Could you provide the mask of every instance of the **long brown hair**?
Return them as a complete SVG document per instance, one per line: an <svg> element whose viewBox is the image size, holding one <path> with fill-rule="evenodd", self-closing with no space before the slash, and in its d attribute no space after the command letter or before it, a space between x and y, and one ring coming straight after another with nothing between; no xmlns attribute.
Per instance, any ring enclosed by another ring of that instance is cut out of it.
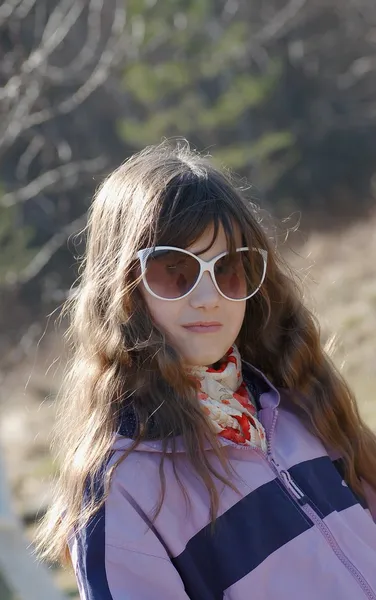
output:
<svg viewBox="0 0 376 600"><path fill-rule="evenodd" d="M175 146L165 143L135 154L106 178L97 190L88 217L86 255L81 267L80 282L67 305L71 320L68 335L73 350L60 399L55 444L59 449L60 472L51 506L41 525L37 538L37 551L41 557L63 561L67 556L67 539L73 528L83 526L105 500L96 498L93 489L89 502L83 507L84 487L95 478L109 454L122 410L132 406L139 424L138 436L122 459L148 435L148 418L154 411L158 432L164 448L174 432L182 434L189 460L208 489L213 522L217 512L219 500L213 478L217 478L236 489L231 480L231 470L198 403L192 382L183 367L182 358L153 321L141 296L135 276L136 250L160 244L187 247L196 241L211 223L216 233L221 223L225 231L230 249L234 246L234 223L240 227L245 245L263 248L269 252L266 278L261 290L247 302L246 312L238 343L241 357L264 372L276 386L293 390L292 401L310 429L321 441L343 457L347 480L358 493L362 494L360 479L364 479L376 490L376 439L361 419L352 393L321 347L318 324L304 304L296 281L264 230L257 207L237 190L231 179L183 142ZM203 447L208 441L223 467L221 473L214 469ZM163 453L160 466L161 482L160 508L164 496ZM107 492L116 463L107 477Z"/></svg>

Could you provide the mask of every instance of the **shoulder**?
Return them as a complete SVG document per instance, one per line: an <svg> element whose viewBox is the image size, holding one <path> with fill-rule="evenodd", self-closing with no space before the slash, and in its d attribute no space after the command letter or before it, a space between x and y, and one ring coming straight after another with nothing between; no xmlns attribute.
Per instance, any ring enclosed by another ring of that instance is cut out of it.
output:
<svg viewBox="0 0 376 600"><path fill-rule="evenodd" d="M108 494L101 506L82 529L77 528L71 537L69 546L78 586L82 597L105 600L120 600L124 598L140 598L144 599L153 597L164 598L187 598L181 581L170 560L167 547L144 511L143 503L137 503L134 498L136 482L132 480L138 472L142 472L142 465L146 465L148 461L147 452L142 455L143 460L139 460L135 451L114 470ZM110 468L117 458L115 453L105 467Z"/></svg>
<svg viewBox="0 0 376 600"><path fill-rule="evenodd" d="M297 465L299 469L316 470L322 480L326 480L329 486L333 480L333 472L338 474L343 485L350 485L345 480L345 468L343 458L340 453L329 445L321 442L318 437L311 433L291 401L291 395L287 392L283 391L281 395L281 403L276 431L276 441L277 451L282 453L290 466ZM351 489L352 493L363 508L368 510L376 522L376 492L362 479L363 497L359 496L355 491Z"/></svg>
<svg viewBox="0 0 376 600"><path fill-rule="evenodd" d="M164 550L160 545L152 530L150 518L147 511L154 506L154 495L148 482L152 485L151 481L153 473L158 473L154 457L146 452L139 453L133 452L115 468L112 474L107 496L95 513L81 529L77 528L71 541L71 554L74 561L87 561L100 564L104 558L106 548L115 548L154 555L155 557L166 558ZM97 501L103 500L104 484L105 477L111 467L115 465L122 453L115 450L96 478L93 490ZM90 486L87 486L87 493Z"/></svg>
<svg viewBox="0 0 376 600"><path fill-rule="evenodd" d="M310 461L324 457L332 458L329 453L327 448L322 442L309 428L304 418L295 407L292 402L288 392L282 390L281 397L281 402L278 411L273 443L276 451L283 459L283 463L289 467L306 461Z"/></svg>

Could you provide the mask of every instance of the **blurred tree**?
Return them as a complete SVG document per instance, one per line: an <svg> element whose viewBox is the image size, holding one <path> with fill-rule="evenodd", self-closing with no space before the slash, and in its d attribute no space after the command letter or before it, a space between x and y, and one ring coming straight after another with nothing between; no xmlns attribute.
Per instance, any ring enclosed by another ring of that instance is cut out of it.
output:
<svg viewBox="0 0 376 600"><path fill-rule="evenodd" d="M104 11L103 3L92 0L52 0L21 2L7 0L0 8L0 49L3 59L0 64L0 146L1 178L6 192L1 195L0 203L3 226L12 224L8 207L14 207L13 224L18 228L27 227L29 239L38 249L58 231L80 215L84 215L87 202L74 202L73 197L79 190L83 190L93 175L102 171L110 160L101 149L101 135L108 119L103 113L96 129L84 113L89 108L92 119L97 111L104 112L96 104L96 92L103 92L106 84L115 71L125 52L125 40L122 36L125 24L125 8L122 0L109 1ZM87 143L89 129L91 144ZM10 241L12 236L10 231L7 237Z"/></svg>
<svg viewBox="0 0 376 600"><path fill-rule="evenodd" d="M73 279L71 253L67 248L67 238L85 225L87 208L95 181L122 151L115 131L114 122L118 100L112 88L115 74L126 52L127 40L124 35L126 10L123 0L108 0L105 4L97 0L31 0L27 2L6 0L0 4L0 177L2 188L0 192L0 327L4 349L13 337L26 336L33 321L46 312L46 307L64 299L64 289L68 289ZM7 306L13 306L13 319L9 318Z"/></svg>
<svg viewBox="0 0 376 600"><path fill-rule="evenodd" d="M214 2L210 0L170 1L162 4L134 0L128 3L128 15L137 49L124 70L124 88L132 110L119 125L119 131L125 141L137 148L165 137L186 136L197 147L210 150L217 161L248 176L251 167L259 166L258 182L266 192L277 175L276 163L270 160L276 153L288 155L295 139L290 130L280 127L267 109L272 99L281 76L283 64L277 55L260 65L253 60L249 40L253 28L252 21L246 19L247 8L236 2ZM283 162L282 158L277 165L280 169Z"/></svg>
<svg viewBox="0 0 376 600"><path fill-rule="evenodd" d="M131 109L119 125L120 133L127 143L138 148L167 136L187 136L199 149L207 148L219 162L223 162L256 183L276 211L284 215L288 210L302 209L310 220L353 216L356 211L364 211L370 204L370 184L376 161L375 65L376 61L376 6L373 0L319 0L313 3L306 0L220 0L174 0L163 2L131 0L128 4L128 18L132 32L134 51L124 71L124 90Z"/></svg>
<svg viewBox="0 0 376 600"><path fill-rule="evenodd" d="M374 0L221 0L106 0L4 0L0 5L0 222L0 320L7 318L7 338L12 337L11 328L27 337L30 322L63 299L75 276L66 240L85 223L85 214L94 186L103 173L120 163L129 152L168 136L186 136L196 148L210 152L218 163L224 163L261 189L270 208L282 215L301 208L306 225L348 219L366 212L372 201L371 185L376 161L376 51L376 5ZM13 305L13 326L3 307Z"/></svg>

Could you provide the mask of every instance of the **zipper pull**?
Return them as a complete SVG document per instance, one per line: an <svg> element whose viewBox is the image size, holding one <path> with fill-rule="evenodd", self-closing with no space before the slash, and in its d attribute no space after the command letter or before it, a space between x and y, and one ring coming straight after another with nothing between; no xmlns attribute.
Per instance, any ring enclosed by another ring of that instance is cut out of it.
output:
<svg viewBox="0 0 376 600"><path fill-rule="evenodd" d="M292 479L288 471L282 470L280 474L283 481L288 490L291 492L301 506L302 505L307 504L308 500L305 494Z"/></svg>
<svg viewBox="0 0 376 600"><path fill-rule="evenodd" d="M271 453L268 452L267 456L269 461L274 467L279 474L280 471L280 466L275 460L271 454Z"/></svg>

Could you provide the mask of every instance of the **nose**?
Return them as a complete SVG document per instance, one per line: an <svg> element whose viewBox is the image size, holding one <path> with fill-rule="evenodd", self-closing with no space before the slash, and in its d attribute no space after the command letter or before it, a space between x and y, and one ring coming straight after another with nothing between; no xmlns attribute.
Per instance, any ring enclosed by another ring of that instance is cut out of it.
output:
<svg viewBox="0 0 376 600"><path fill-rule="evenodd" d="M190 293L189 299L190 303L193 308L214 308L219 305L220 298L220 294L215 286L211 276L209 272L204 272L201 279L198 284L196 288Z"/></svg>

